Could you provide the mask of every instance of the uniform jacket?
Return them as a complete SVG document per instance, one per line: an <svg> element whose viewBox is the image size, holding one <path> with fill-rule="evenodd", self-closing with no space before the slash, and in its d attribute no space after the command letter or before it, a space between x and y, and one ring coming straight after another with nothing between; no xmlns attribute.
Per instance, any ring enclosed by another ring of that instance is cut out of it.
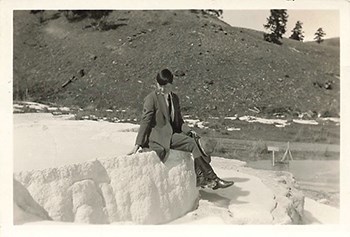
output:
<svg viewBox="0 0 350 237"><path fill-rule="evenodd" d="M157 89L146 96L144 103L140 126L136 140L136 144L140 145L142 147L147 147L148 143L152 142L162 146L167 153L169 151L170 147L171 138L173 133L180 133L182 132L187 133L191 130L184 122L181 113L180 105L178 96L174 93L172 93L172 101L174 109L174 121L170 123L170 117L168 108L163 95Z"/></svg>

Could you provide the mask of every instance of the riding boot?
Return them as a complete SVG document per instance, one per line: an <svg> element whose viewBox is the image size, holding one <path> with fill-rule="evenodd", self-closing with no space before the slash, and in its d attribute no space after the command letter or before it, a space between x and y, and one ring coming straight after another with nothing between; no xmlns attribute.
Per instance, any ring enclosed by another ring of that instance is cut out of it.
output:
<svg viewBox="0 0 350 237"><path fill-rule="evenodd" d="M214 180L217 177L211 166L204 161L202 157L199 157L194 159L195 171L197 178L197 187L208 187L212 188L216 186L216 184Z"/></svg>
<svg viewBox="0 0 350 237"><path fill-rule="evenodd" d="M226 188L234 184L234 182L232 181L226 181L219 178L216 174L211 166L211 165L204 161L202 157L199 157L195 159L195 167L197 178L197 186L206 187L211 188L215 190L221 188Z"/></svg>
<svg viewBox="0 0 350 237"><path fill-rule="evenodd" d="M195 163L197 163L197 164L200 168L204 174L205 177L211 179L213 179L217 177L217 176L213 169L211 165L205 161L203 157L199 157L195 159Z"/></svg>
<svg viewBox="0 0 350 237"><path fill-rule="evenodd" d="M198 164L198 163L197 159L193 160L195 161L194 164L196 176L196 186L199 187L199 186L203 187L207 184L205 182L205 178L204 174L202 170Z"/></svg>

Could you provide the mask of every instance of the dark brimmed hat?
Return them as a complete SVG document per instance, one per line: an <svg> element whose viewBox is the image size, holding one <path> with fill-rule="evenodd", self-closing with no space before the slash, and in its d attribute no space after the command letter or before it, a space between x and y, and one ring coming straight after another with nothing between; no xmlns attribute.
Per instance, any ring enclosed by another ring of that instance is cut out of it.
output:
<svg viewBox="0 0 350 237"><path fill-rule="evenodd" d="M168 69L164 69L160 71L157 75L156 79L159 85L166 85L168 83L172 84L173 80L173 76L172 72Z"/></svg>

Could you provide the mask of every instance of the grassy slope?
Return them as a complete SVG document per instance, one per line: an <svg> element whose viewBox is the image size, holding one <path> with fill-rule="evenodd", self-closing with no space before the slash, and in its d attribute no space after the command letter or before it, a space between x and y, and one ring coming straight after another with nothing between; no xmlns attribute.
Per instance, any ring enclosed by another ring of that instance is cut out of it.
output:
<svg viewBox="0 0 350 237"><path fill-rule="evenodd" d="M39 24L36 17L24 11L14 13L14 98L53 103L69 106L75 105L87 109L95 109L122 108L136 114L141 107L144 96L154 88L154 78L159 69L166 67L177 72L176 84L184 112L201 117L209 115L218 116L250 113L249 108L259 107L265 115L280 111L290 113L312 111L334 115L339 115L339 47L305 43L284 39L282 47L262 40L262 32L231 27L218 19L187 11L115 11L109 17L109 22L114 22L116 29L102 32L83 28L90 23L88 19L69 24L63 16ZM320 88L326 81L332 81L333 90ZM62 85L74 76L78 78L62 89ZM46 18L51 16L56 12L46 13ZM79 74L79 70L84 70L84 77Z"/></svg>

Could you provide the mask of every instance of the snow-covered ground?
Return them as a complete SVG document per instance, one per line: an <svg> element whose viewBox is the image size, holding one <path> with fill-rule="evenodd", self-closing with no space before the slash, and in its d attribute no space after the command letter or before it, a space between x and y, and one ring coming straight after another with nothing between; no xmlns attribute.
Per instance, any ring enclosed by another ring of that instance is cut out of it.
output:
<svg viewBox="0 0 350 237"><path fill-rule="evenodd" d="M54 116L49 113L29 113L25 114L14 114L14 172L36 169L40 169L60 166L65 164L78 163L86 160L124 155L132 149L136 136L135 130L139 127L136 125L121 123L112 123L100 121L82 121L72 120L70 115Z"/></svg>
<svg viewBox="0 0 350 237"><path fill-rule="evenodd" d="M14 172L36 169L41 169L60 166L89 160L120 156L124 155L132 149L136 137L137 125L130 124L89 121L73 121L70 116L55 116L48 114L36 113L32 114L14 114ZM230 170L233 161L220 158L213 158L213 165L216 172L222 177L237 181L232 189L214 191L208 190L200 191L201 197L198 208L193 211L169 224L225 224L229 223L230 208L235 210L236 220L244 220L244 224L255 223L254 219L261 218L269 212L271 203L270 198L272 194L270 188L257 177L234 170ZM306 198L305 204L306 224L339 224L339 209L322 204Z"/></svg>
<svg viewBox="0 0 350 237"><path fill-rule="evenodd" d="M290 126L292 123L308 125L317 125L321 124L319 122L323 122L330 121L334 123L338 126L340 125L340 119L338 118L334 118L330 117L326 118L318 118L318 123L316 120L310 119L294 119L290 120L284 119L272 119L262 118L254 116L243 116L239 117L235 116L237 117L224 117L225 120L237 120L244 121L250 123L256 123L273 125L273 126L282 128L288 126ZM208 128L208 127L204 125L208 123L201 121L198 119L190 119L185 117L185 120L191 127L196 126L200 128ZM236 128L228 127L226 129L229 131L240 130L240 128ZM220 119L217 117L211 117L211 119Z"/></svg>
<svg viewBox="0 0 350 237"><path fill-rule="evenodd" d="M250 123L256 123L272 125L281 128L289 126L293 123L297 124L310 125L318 125L324 123L328 121L340 126L340 118L334 117L329 117L323 118L319 116L317 120L311 119L308 113L303 113L299 115L299 119L282 119L286 116L281 116L278 118L272 118L268 119L255 116L247 115L239 117L236 115L232 117L224 117L225 120L237 120L244 121ZM70 109L66 107L61 107L51 106L39 103L26 101L22 101L13 104L13 111L16 113L23 113L27 111L42 113L50 112L55 115L69 114ZM208 129L209 122L202 121L198 118L194 119L191 115L183 115L185 120L190 127L197 127L203 129ZM109 120L106 117L98 118L94 115L86 115L81 118L88 121L90 119L95 120ZM238 131L242 129L238 127L226 127L226 131ZM113 122L128 122L132 119L124 119L120 120L114 116ZM107 109L106 112L126 112L126 110L120 110L118 109L114 111L110 109ZM219 117L209 117L212 119L219 119ZM132 120L136 122L136 118ZM304 117L308 118L310 119L304 119ZM84 110L80 108L79 110Z"/></svg>

